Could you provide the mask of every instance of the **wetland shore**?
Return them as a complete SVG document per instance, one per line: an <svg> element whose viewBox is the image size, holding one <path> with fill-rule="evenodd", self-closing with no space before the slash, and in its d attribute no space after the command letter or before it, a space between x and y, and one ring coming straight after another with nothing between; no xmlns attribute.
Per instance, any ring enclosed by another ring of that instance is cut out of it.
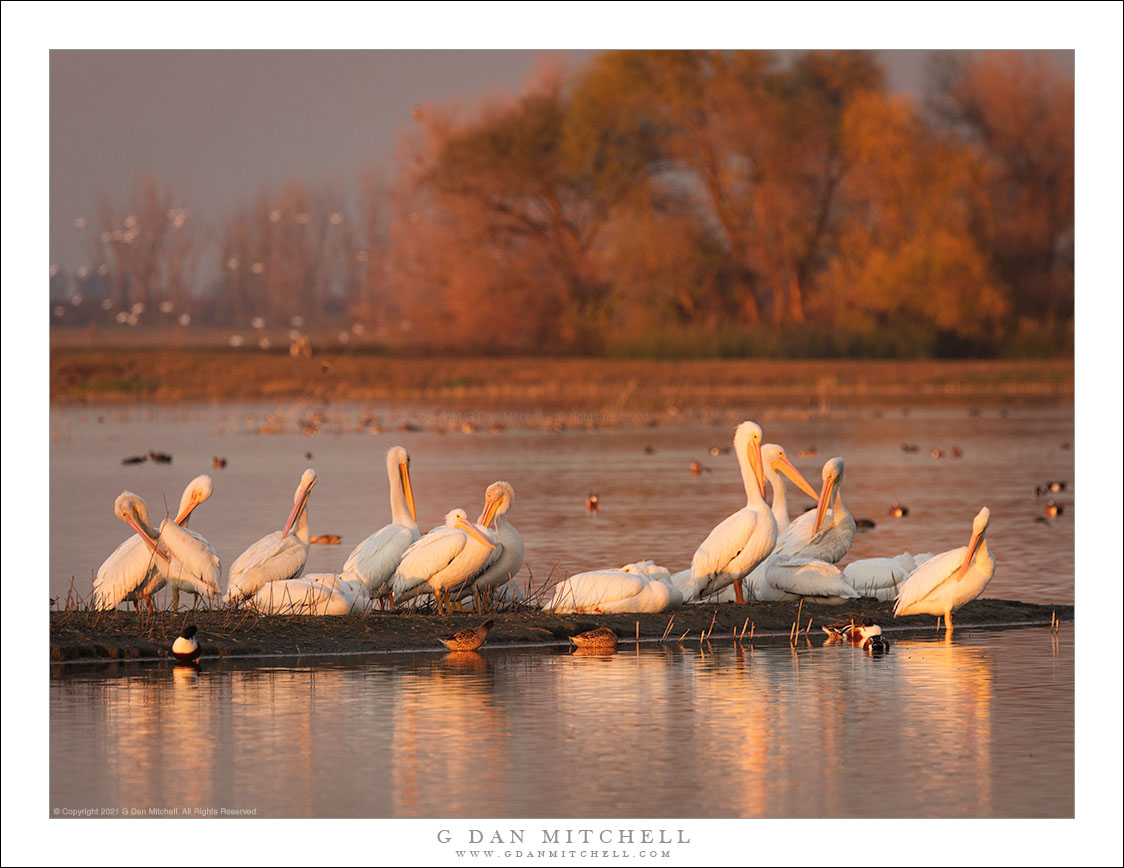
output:
<svg viewBox="0 0 1124 868"><path fill-rule="evenodd" d="M355 616L260 616L248 610L127 612L55 611L50 613L50 661L55 662L86 660L113 661L169 656L170 646L186 624L197 625L203 659L274 655L329 654L390 651L443 650L436 638L480 623L486 616L496 621L485 646L567 643L571 635L605 625L616 631L623 643L635 639L638 628L641 640L698 643L705 632L712 642L757 639L787 639L799 607L793 603L696 604L659 614L559 614L531 609L482 615L464 612L445 616L416 613L372 611ZM956 611L953 621L956 630L985 626L1049 626L1053 617L1064 623L1074 621L1073 605L1040 605L1006 600L978 599ZM812 640L823 639L822 625L869 616L886 631L936 629L937 618L929 616L892 617L893 603L864 600L846 606L803 605L800 627Z"/></svg>

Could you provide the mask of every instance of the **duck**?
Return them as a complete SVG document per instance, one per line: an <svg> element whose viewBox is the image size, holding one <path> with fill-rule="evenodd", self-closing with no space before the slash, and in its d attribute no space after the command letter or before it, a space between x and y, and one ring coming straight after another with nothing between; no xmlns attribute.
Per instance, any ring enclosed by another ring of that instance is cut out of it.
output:
<svg viewBox="0 0 1124 868"><path fill-rule="evenodd" d="M200 647L196 638L197 628L194 624L186 627L172 645L171 653L179 663L196 664L200 655Z"/></svg>
<svg viewBox="0 0 1124 868"><path fill-rule="evenodd" d="M599 495L592 493L588 496L586 503L586 510L591 513L597 512L600 508L600 500Z"/></svg>
<svg viewBox="0 0 1124 868"><path fill-rule="evenodd" d="M438 637L440 642L451 651L475 651L483 645L490 630L494 625L494 621L490 619L475 628L461 630L448 636Z"/></svg>
<svg viewBox="0 0 1124 868"><path fill-rule="evenodd" d="M607 626L602 626L595 629L583 632L568 638L578 648L608 648L616 646L618 639L617 634Z"/></svg>

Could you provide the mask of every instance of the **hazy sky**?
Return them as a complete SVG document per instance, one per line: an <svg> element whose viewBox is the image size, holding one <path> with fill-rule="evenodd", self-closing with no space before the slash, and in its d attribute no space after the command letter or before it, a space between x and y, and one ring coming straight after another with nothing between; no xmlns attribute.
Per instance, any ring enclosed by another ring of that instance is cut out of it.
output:
<svg viewBox="0 0 1124 868"><path fill-rule="evenodd" d="M519 91L529 76L544 62L580 68L595 51L376 50L372 51L125 51L55 50L50 55L50 258L68 271L89 261L73 219L88 217L88 232L95 231L94 206L99 190L124 203L138 173L146 169L185 198L183 204L212 224L263 188L276 189L289 178L300 177L315 183L332 182L343 191L355 183L358 170L372 164L390 165L399 133L410 128L412 107L424 102L473 104L494 93ZM930 52L923 51L880 51L892 88L920 92ZM1073 71L1072 52L1053 52L1059 63Z"/></svg>

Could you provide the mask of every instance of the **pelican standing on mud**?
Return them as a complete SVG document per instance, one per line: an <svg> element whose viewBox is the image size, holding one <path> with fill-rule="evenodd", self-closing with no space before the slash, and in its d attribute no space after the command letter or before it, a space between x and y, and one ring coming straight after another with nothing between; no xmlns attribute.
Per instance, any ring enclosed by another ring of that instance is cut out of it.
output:
<svg viewBox="0 0 1124 868"><path fill-rule="evenodd" d="M747 499L746 506L729 516L713 529L697 550L692 560L689 579L679 573L685 599L689 602L697 602L716 595L734 582L737 603L745 603L740 581L772 551L776 538L776 520L764 500L765 481L762 454L762 428L750 420L739 424L734 437L734 449L740 468Z"/></svg>
<svg viewBox="0 0 1124 868"><path fill-rule="evenodd" d="M974 519L969 544L934 556L915 569L903 582L894 607L894 615L926 614L943 615L947 634L952 632L951 612L980 595L993 577L997 563L988 548L985 536L990 520L989 508L983 507Z"/></svg>
<svg viewBox="0 0 1124 868"><path fill-rule="evenodd" d="M460 593L460 599L472 594L479 599L490 597L494 591L513 579L522 568L525 550L522 537L506 518L514 500L514 491L511 485L503 481L498 481L487 487L484 508L477 522L478 526L487 529L494 523L493 540L497 545L480 571Z"/></svg>
<svg viewBox="0 0 1124 868"><path fill-rule="evenodd" d="M121 602L132 601L137 605L143 598L149 611L154 609L150 598L166 584L166 573L159 567L170 563L170 556L158 545L156 532L151 528L146 504L142 498L130 491L124 491L115 499L114 514L131 527L135 533L117 547L98 569L93 583L94 607L100 609L115 609Z"/></svg>
<svg viewBox="0 0 1124 868"><path fill-rule="evenodd" d="M365 584L368 598L374 600L389 594L392 577L407 549L422 537L416 521L416 512L410 470L410 456L402 446L394 446L387 452L386 465L390 492L391 522L368 537L353 550L343 566L343 571L357 573Z"/></svg>
<svg viewBox="0 0 1124 868"><path fill-rule="evenodd" d="M311 536L306 506L311 491L317 480L316 474L311 468L305 470L294 494L293 508L282 530L269 534L249 547L231 564L229 585L223 600L236 603L253 595L267 583L297 578L303 572L307 559Z"/></svg>
<svg viewBox="0 0 1124 868"><path fill-rule="evenodd" d="M454 509L446 515L445 525L429 532L407 549L391 581L393 598L397 602L404 602L423 594L434 593L439 611L447 611L446 592L458 589L481 570L496 546L489 532L468 522L467 513L462 509Z"/></svg>
<svg viewBox="0 0 1124 868"><path fill-rule="evenodd" d="M178 561L185 569L177 572L169 571L166 579L172 590L172 611L178 611L180 591L192 593L196 605L200 596L210 600L217 600L222 594L219 584L222 573L221 561L215 549L203 536L187 527L188 519L195 508L212 496L214 484L208 475L203 474L192 480L183 492L176 519L172 521L165 519L161 524L159 538L173 559L173 564Z"/></svg>

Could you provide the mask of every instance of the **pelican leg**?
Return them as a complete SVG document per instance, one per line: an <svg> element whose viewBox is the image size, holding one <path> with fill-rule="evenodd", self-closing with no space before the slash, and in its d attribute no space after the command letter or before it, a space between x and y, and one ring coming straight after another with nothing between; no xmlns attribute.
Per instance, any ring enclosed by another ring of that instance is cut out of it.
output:
<svg viewBox="0 0 1124 868"><path fill-rule="evenodd" d="M173 584L172 597L172 607L174 612L178 611L179 607L179 587Z"/></svg>
<svg viewBox="0 0 1124 868"><path fill-rule="evenodd" d="M154 611L154 604L152 603L151 596L145 596L146 607L148 612L150 613Z"/></svg>
<svg viewBox="0 0 1124 868"><path fill-rule="evenodd" d="M953 630L951 619L951 612L947 610L944 614L944 621L946 630L946 634L947 633L951 634Z"/></svg>
<svg viewBox="0 0 1124 868"><path fill-rule="evenodd" d="M745 601L742 581L739 579L734 583L735 589L736 604L745 604Z"/></svg>

